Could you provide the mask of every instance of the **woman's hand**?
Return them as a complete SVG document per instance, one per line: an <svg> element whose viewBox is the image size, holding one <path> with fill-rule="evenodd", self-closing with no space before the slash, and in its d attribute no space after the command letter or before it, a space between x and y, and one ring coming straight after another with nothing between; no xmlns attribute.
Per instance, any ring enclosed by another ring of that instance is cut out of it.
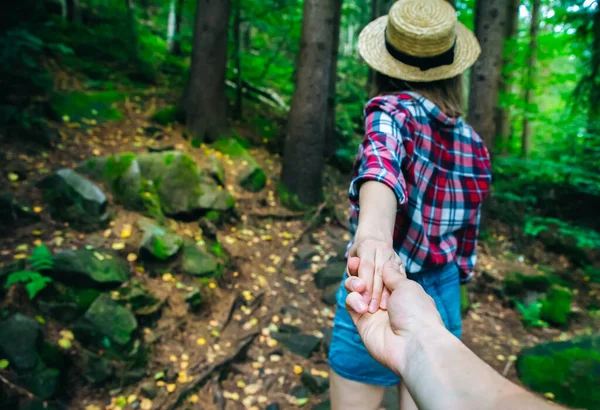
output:
<svg viewBox="0 0 600 410"><path fill-rule="evenodd" d="M354 245L349 249L349 256L347 268L349 276L358 276L365 284L366 288L362 295L370 313L375 313L380 308L386 310L388 304L390 293L388 289L384 287L382 275L385 263L393 259L397 256L394 251L391 238L387 239L382 236L374 234L362 234L360 231L356 233Z"/></svg>

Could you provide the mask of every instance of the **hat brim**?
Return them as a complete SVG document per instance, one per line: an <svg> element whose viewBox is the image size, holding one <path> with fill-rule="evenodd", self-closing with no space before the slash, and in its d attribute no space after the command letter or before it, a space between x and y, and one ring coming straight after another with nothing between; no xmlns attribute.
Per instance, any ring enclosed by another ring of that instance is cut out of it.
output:
<svg viewBox="0 0 600 410"><path fill-rule="evenodd" d="M455 77L462 73L472 66L478 58L481 52L481 48L477 39L473 33L461 23L457 23L456 33L457 34L454 63L422 71L420 68L408 65L397 60L388 52L385 43L385 32L389 16L384 16L375 20L366 26L360 34L358 44L360 54L367 64L375 70L390 77L413 82L427 82L446 79Z"/></svg>

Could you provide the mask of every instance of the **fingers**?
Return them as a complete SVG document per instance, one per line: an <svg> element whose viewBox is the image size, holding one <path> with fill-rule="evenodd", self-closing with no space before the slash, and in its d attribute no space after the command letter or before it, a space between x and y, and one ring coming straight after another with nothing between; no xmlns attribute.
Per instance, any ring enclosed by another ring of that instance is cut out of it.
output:
<svg viewBox="0 0 600 410"><path fill-rule="evenodd" d="M352 292L347 296L346 301L346 308L352 319L355 324L357 324L359 318L365 313L367 313L368 307L363 298L358 292Z"/></svg>
<svg viewBox="0 0 600 410"><path fill-rule="evenodd" d="M373 287L372 298L369 307L369 313L375 313L379 308L383 291L383 280L382 275L383 267L386 261L389 260L390 256L389 254L381 250L376 250L375 259L375 268L373 278Z"/></svg>
<svg viewBox="0 0 600 410"><path fill-rule="evenodd" d="M406 272L402 263L399 258L395 258L386 262L383 268L383 282L388 289L392 292L398 288L403 281L407 280Z"/></svg>
<svg viewBox="0 0 600 410"><path fill-rule="evenodd" d="M357 257L350 257L348 260L347 264L348 274L350 276L358 276L358 270L360 262L360 259Z"/></svg>
<svg viewBox="0 0 600 410"><path fill-rule="evenodd" d="M345 280L344 284L345 288L348 292L349 293L355 292L362 293L366 288L366 286L362 280L356 277L350 277Z"/></svg>
<svg viewBox="0 0 600 410"><path fill-rule="evenodd" d="M388 305L391 294L390 290L386 287L384 287L383 293L381 299L380 305L380 309L385 310L387 310Z"/></svg>
<svg viewBox="0 0 600 410"><path fill-rule="evenodd" d="M371 297L373 293L373 284L375 264L375 249L369 249L362 251L360 258L358 270L358 277L364 282L366 286L365 291L363 295L365 302L370 303Z"/></svg>

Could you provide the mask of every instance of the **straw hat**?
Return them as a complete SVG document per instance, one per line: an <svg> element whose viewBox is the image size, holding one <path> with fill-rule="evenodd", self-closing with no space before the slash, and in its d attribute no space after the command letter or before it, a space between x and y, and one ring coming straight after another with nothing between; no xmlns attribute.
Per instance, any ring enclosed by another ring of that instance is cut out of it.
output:
<svg viewBox="0 0 600 410"><path fill-rule="evenodd" d="M377 71L394 78L415 82L426 82L451 78L465 71L475 63L481 51L480 45L474 34L462 24L458 22L455 10L446 0L398 0L392 6L387 16L380 17L367 25L360 35L358 44L360 53L369 66Z"/></svg>

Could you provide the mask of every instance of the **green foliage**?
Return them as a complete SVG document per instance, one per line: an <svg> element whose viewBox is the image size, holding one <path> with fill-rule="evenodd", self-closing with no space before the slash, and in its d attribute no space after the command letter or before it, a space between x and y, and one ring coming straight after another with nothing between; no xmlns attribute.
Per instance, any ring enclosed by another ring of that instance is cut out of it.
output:
<svg viewBox="0 0 600 410"><path fill-rule="evenodd" d="M53 266L53 258L49 249L43 244L41 244L35 248L28 260L29 266L30 269L25 269L10 273L7 277L6 282L4 287L7 289L11 286L17 284L24 284L27 292L30 299L34 299L37 295L40 292L54 281L49 277L43 275L38 271L45 270L50 270Z"/></svg>
<svg viewBox="0 0 600 410"><path fill-rule="evenodd" d="M552 228L556 229L560 235L573 239L575 242L577 247L585 249L592 249L600 247L600 234L597 232L588 228L571 225L570 223L553 218L534 217L526 220L525 229L525 233L537 237L542 233Z"/></svg>
<svg viewBox="0 0 600 410"><path fill-rule="evenodd" d="M164 126L165 126L176 121L177 113L177 106L170 106L158 111L153 115L151 119L155 122Z"/></svg>
<svg viewBox="0 0 600 410"><path fill-rule="evenodd" d="M50 105L58 117L66 121L75 122L91 123L93 124L104 121L119 120L123 118L123 114L115 107L116 103L122 101L125 97L122 93L111 91L95 91L93 92L74 92L67 94L54 94L50 101Z"/></svg>
<svg viewBox="0 0 600 410"><path fill-rule="evenodd" d="M548 322L558 325L565 325L568 320L568 316L571 311L572 292L567 288L555 285L550 288L545 298L541 302L540 318L547 322Z"/></svg>
<svg viewBox="0 0 600 410"><path fill-rule="evenodd" d="M522 315L523 324L526 328L537 327L548 327L548 323L542 320L541 319L542 302L533 302L527 305L525 305L520 302L515 300L514 302L516 307Z"/></svg>

